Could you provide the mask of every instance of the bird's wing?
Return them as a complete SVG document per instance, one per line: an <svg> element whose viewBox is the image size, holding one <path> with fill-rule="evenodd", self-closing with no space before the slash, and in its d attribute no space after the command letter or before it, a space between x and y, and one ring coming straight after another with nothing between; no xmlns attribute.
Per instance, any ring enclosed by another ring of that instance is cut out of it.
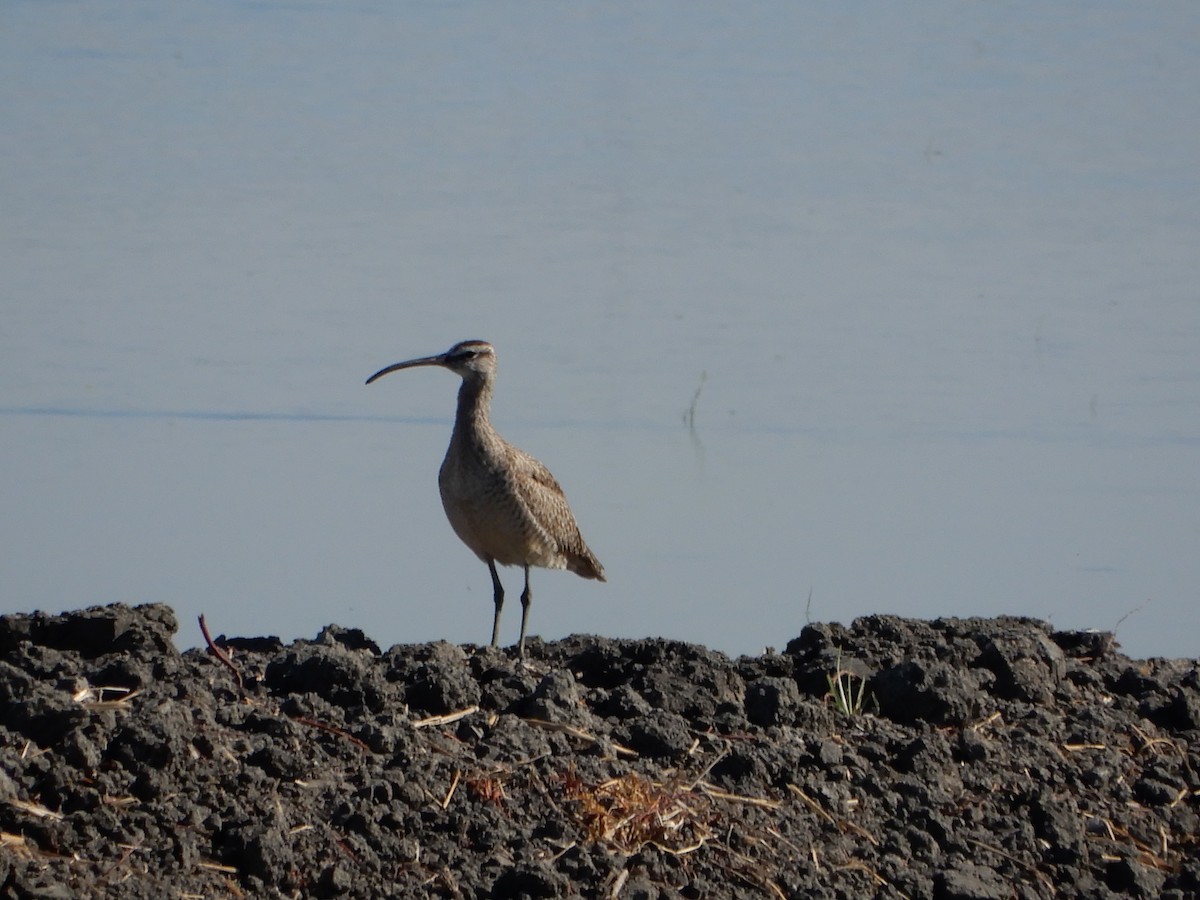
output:
<svg viewBox="0 0 1200 900"><path fill-rule="evenodd" d="M538 460L515 448L511 448L511 463L510 467L518 492L525 504L528 512L540 527L550 532L556 540L565 523L572 527L566 531L578 531L561 487L550 471Z"/></svg>
<svg viewBox="0 0 1200 900"><path fill-rule="evenodd" d="M551 543L566 559L568 568L586 577L602 577L602 568L586 545L561 487L550 471L538 460L515 448L511 448L513 454L511 460L518 491L530 517Z"/></svg>

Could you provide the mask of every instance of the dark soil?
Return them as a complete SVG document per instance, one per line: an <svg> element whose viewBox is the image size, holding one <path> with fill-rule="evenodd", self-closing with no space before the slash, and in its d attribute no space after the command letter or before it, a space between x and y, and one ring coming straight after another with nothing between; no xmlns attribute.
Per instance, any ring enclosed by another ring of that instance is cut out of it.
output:
<svg viewBox="0 0 1200 900"><path fill-rule="evenodd" d="M1200 897L1200 672L1195 661L1131 660L1118 652L1110 634L1054 631L1042 622L1015 618L915 621L883 616L809 627L782 652L735 660L698 646L663 640L626 641L578 635L552 644L532 640L525 665L506 652L440 643L379 649L363 632L329 625L315 640L217 639L234 659L231 668L206 649L177 653L175 616L168 607L115 605L55 616L38 613L0 617L0 898L369 897L553 898L1049 897ZM853 694L839 710L828 679L838 671Z"/></svg>

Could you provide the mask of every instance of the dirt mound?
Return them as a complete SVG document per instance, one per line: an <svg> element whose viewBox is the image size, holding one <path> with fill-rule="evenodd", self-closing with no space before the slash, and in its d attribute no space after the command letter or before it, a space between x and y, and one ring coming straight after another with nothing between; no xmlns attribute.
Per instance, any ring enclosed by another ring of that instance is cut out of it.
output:
<svg viewBox="0 0 1200 900"><path fill-rule="evenodd" d="M604 898L923 897L945 898L1195 896L1200 892L1200 674L1194 661L1131 660L1118 653L1109 634L1055 632L1038 621L1011 618L916 621L882 616L806 628L783 652L733 660L702 647L664 640L622 641L580 635L550 644L532 640L526 665L499 651L438 643L379 649L363 632L330 626L312 641L218 638L232 664L205 650L174 650L175 615L168 607L115 605L55 616L39 614L0 617L0 898L324 897Z"/></svg>

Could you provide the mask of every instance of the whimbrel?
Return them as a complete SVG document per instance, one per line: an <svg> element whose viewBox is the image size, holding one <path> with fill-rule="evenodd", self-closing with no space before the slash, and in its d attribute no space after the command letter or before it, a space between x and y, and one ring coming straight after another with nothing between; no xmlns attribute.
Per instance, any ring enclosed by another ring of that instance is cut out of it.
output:
<svg viewBox="0 0 1200 900"><path fill-rule="evenodd" d="M442 366L462 377L450 443L439 472L439 487L444 510L456 534L488 567L493 584L495 609L491 645L497 646L504 591L495 564L523 566L525 578L518 652L523 657L530 598L530 566L569 570L585 578L605 581L603 568L584 541L561 486L543 464L501 438L490 422L489 407L495 381L496 357L493 345L476 339L457 343L443 354L394 363L371 376L366 385L393 371L420 366Z"/></svg>

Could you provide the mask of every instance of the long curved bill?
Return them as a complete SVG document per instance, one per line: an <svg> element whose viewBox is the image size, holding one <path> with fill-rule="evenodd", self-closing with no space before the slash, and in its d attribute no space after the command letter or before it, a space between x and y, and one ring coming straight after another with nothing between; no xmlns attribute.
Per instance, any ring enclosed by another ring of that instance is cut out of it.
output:
<svg viewBox="0 0 1200 900"><path fill-rule="evenodd" d="M404 369L422 366L445 366L445 353L433 356L425 357L396 363L385 367L368 378L364 384L368 385L387 374Z"/></svg>

